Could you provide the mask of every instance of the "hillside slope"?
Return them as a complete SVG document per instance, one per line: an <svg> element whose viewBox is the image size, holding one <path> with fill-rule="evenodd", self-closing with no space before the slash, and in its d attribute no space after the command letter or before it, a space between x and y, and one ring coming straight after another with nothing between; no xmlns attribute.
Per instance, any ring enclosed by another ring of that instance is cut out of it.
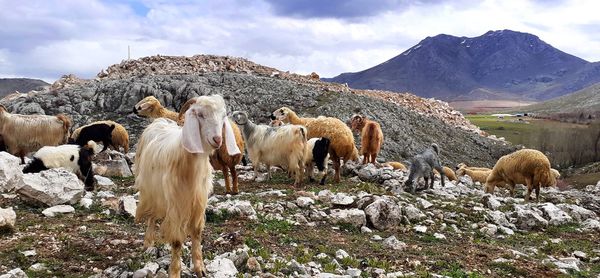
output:
<svg viewBox="0 0 600 278"><path fill-rule="evenodd" d="M146 96L154 95L167 107L176 110L188 99L199 95L216 94L224 95L230 111L244 110L249 112L250 118L258 122L266 123L271 112L282 106L289 106L303 116L331 116L346 120L358 110L381 123L386 137L381 156L390 159L400 159L412 156L435 142L441 146L443 161L453 164L464 161L491 166L495 159L513 149L504 143L482 137L472 130L472 126L459 112L452 110L443 102L422 99L411 95L400 95L392 93L352 90L340 85L329 84L298 75L286 75L276 70L270 71L247 60L212 56L174 57L155 56L116 65L100 73L101 78L89 81L78 80L72 76L58 81L52 86L54 90L40 93L15 95L0 101L12 112L29 114L34 113L56 114L63 113L70 115L78 125L101 119L111 119L121 123L130 131L132 145L149 121L131 114L133 105ZM150 75L145 72L153 68L157 75ZM192 61L199 63L188 68L182 65L190 65ZM183 74L166 75L172 71ZM214 65L209 70L204 68L208 65Z"/></svg>
<svg viewBox="0 0 600 278"><path fill-rule="evenodd" d="M596 112L600 112L600 83L596 83L578 91L577 92L560 97L543 102L521 108L520 110L530 112L545 114L565 113Z"/></svg>
<svg viewBox="0 0 600 278"><path fill-rule="evenodd" d="M23 92L28 92L32 90L40 90L42 87L50 85L43 81L38 79L20 78L0 78L0 98L5 96L16 91Z"/></svg>
<svg viewBox="0 0 600 278"><path fill-rule="evenodd" d="M600 63L592 63L561 51L544 42L535 35L507 30L488 32L476 38L459 37L443 34L432 37L428 37L399 55L379 65L356 73L344 73L336 77L324 80L340 83L346 83L352 88L389 90L401 92L408 91L424 97L434 97L448 101L461 100L480 100L484 99L499 100L544 100L563 95L600 81Z"/></svg>

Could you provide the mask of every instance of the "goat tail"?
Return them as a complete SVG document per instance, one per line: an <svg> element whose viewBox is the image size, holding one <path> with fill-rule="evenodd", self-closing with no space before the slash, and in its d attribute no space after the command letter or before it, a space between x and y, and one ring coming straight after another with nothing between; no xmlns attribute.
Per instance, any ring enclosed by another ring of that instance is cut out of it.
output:
<svg viewBox="0 0 600 278"><path fill-rule="evenodd" d="M63 114L58 114L56 116L58 120L63 122L63 130L66 132L64 133L69 133L70 128L72 124L72 123L69 117Z"/></svg>

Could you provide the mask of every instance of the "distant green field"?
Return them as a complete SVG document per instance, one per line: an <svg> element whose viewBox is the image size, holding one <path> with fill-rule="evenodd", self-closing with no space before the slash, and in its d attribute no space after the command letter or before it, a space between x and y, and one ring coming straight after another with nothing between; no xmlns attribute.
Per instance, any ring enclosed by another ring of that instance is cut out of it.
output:
<svg viewBox="0 0 600 278"><path fill-rule="evenodd" d="M586 126L547 120L534 119L529 117L523 117L519 118L515 117L507 117L503 119L498 119L497 117L488 115L467 115L466 118L481 129L498 137L503 137L508 141L514 144L521 144L533 148L538 148L543 135L542 131L546 129L557 130L563 130L568 131L582 128L586 128Z"/></svg>

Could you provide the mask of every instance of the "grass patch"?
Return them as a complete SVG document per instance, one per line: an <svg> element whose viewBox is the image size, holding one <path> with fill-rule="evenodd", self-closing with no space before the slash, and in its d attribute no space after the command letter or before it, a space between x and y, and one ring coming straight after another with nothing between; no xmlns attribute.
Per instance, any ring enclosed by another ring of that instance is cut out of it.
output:
<svg viewBox="0 0 600 278"><path fill-rule="evenodd" d="M208 223L212 223L219 224L223 223L229 219L235 218L237 215L233 213L231 213L225 209L222 209L217 213L208 210L205 212L206 216L206 220Z"/></svg>
<svg viewBox="0 0 600 278"><path fill-rule="evenodd" d="M262 216L258 216L259 222L258 227L255 227L256 231L260 233L264 233L277 234L287 233L291 231L293 227L293 225L285 220L269 219ZM252 224L253 227L256 224Z"/></svg>
<svg viewBox="0 0 600 278"><path fill-rule="evenodd" d="M523 277L527 277L528 273L524 270L518 268L513 265L513 263L503 262L491 262L491 263L487 265L494 271L497 276L501 277L514 276Z"/></svg>

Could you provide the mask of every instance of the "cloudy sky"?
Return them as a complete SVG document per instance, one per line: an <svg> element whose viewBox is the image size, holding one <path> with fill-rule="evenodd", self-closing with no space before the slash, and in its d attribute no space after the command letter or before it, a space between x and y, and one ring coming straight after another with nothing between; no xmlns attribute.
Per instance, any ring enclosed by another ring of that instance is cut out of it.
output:
<svg viewBox="0 0 600 278"><path fill-rule="evenodd" d="M600 2L595 0L583 1L538 0L529 2L520 0L478 1L462 0L453 1L435 0L410 1L396 0L219 0L207 1L163 0L0 0L0 77L26 77L39 78L52 82L64 74L72 73L84 78L92 78L102 69L127 58L127 47L131 46L132 58L154 55L177 55L212 54L244 57L258 63L303 74L315 71L323 77L331 77L343 72L363 70L390 59L427 37L442 33L470 37L479 36L489 30L508 29L532 33L559 49L590 61L600 61Z"/></svg>

